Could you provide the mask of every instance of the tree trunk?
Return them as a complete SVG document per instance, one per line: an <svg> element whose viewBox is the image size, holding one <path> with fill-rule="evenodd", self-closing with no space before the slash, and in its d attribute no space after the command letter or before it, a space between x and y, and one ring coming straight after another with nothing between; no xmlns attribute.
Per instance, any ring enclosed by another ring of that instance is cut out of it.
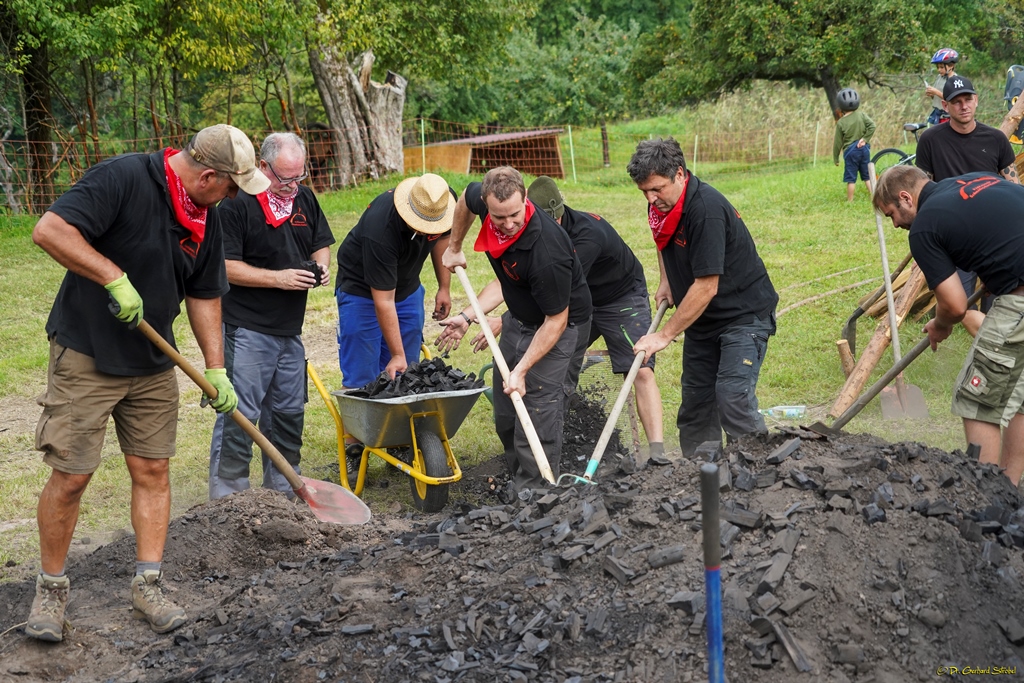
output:
<svg viewBox="0 0 1024 683"><path fill-rule="evenodd" d="M338 170L337 182L341 185L352 185L365 178L376 179L391 173L402 173L404 164L401 127L407 81L398 74L389 71L384 84L374 83L370 78L374 57L371 50L359 55L355 61L358 75L342 54L330 46L310 46L309 59L312 74L322 100L329 124L333 131L334 155Z"/></svg>
<svg viewBox="0 0 1024 683"><path fill-rule="evenodd" d="M25 65L22 76L26 99L25 108L25 129L28 146L28 192L26 198L26 210L30 213L41 213L43 208L55 199L51 160L52 152L52 135L51 96L48 80L50 76L49 71L48 49L45 42L28 53L29 62Z"/></svg>
<svg viewBox="0 0 1024 683"><path fill-rule="evenodd" d="M825 91L829 106L835 120L841 118L842 113L838 105L838 93L840 89L840 83L833 73L830 68L826 67L819 71L822 87Z"/></svg>
<svg viewBox="0 0 1024 683"><path fill-rule="evenodd" d="M606 120L602 119L600 123L601 138L602 142L603 163L605 168L611 167L610 160L609 140Z"/></svg>

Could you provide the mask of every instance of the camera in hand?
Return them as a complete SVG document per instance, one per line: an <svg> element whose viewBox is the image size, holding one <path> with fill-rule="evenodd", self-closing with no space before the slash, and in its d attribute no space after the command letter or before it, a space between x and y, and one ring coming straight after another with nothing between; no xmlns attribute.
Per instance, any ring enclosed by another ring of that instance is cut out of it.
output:
<svg viewBox="0 0 1024 683"><path fill-rule="evenodd" d="M314 288L322 284L322 272L318 263L312 260L308 260L301 263L299 268L307 270L314 276L315 280Z"/></svg>

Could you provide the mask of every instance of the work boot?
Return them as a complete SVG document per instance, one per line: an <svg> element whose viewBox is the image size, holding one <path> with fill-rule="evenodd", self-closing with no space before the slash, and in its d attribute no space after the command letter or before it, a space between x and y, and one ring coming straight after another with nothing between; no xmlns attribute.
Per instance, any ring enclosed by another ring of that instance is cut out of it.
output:
<svg viewBox="0 0 1024 683"><path fill-rule="evenodd" d="M163 594L159 583L162 576L161 572L154 570L147 570L140 576L135 576L132 581L133 616L137 619L144 619L148 621L152 629L158 633L166 633L184 624L186 620L185 611L167 599Z"/></svg>
<svg viewBox="0 0 1024 683"><path fill-rule="evenodd" d="M41 574L37 576L36 592L25 628L25 633L31 637L48 642L61 642L63 637L63 630L65 610L68 601L70 581L67 576L46 578Z"/></svg>
<svg viewBox="0 0 1024 683"><path fill-rule="evenodd" d="M364 444L360 443L352 443L345 446L345 456L347 469L350 479L358 474L364 448Z"/></svg>

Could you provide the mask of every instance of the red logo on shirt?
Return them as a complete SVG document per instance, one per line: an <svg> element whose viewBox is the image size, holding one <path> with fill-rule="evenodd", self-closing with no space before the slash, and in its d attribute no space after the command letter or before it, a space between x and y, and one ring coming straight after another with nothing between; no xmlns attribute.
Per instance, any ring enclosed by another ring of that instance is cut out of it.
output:
<svg viewBox="0 0 1024 683"><path fill-rule="evenodd" d="M519 281L520 277L513 269L517 266L517 262L513 262L510 264L506 261L502 259L502 268L505 273L511 280L515 281Z"/></svg>
<svg viewBox="0 0 1024 683"><path fill-rule="evenodd" d="M982 191L998 183L1000 179L993 176L985 176L969 181L956 181L961 185L960 192L962 199L967 200L971 199Z"/></svg>
<svg viewBox="0 0 1024 683"><path fill-rule="evenodd" d="M199 246L190 236L180 240L179 244L182 250L192 258L196 258Z"/></svg>
<svg viewBox="0 0 1024 683"><path fill-rule="evenodd" d="M303 214L300 208L296 207L295 212L291 217L290 222L293 227L308 227L308 222L307 217Z"/></svg>
<svg viewBox="0 0 1024 683"><path fill-rule="evenodd" d="M682 247L687 247L687 240L685 236L685 229L679 229L676 234L674 240L675 244Z"/></svg>
<svg viewBox="0 0 1024 683"><path fill-rule="evenodd" d="M589 213L594 219L600 221L602 217L594 213Z"/></svg>

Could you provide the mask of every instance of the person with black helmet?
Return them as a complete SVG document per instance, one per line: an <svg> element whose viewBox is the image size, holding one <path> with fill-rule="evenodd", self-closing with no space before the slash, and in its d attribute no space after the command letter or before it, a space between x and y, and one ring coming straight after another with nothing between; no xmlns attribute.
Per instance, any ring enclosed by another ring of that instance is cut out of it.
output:
<svg viewBox="0 0 1024 683"><path fill-rule="evenodd" d="M875 123L859 107L860 102L858 93L853 88L844 88L837 94L837 104L842 113L836 124L833 149L834 164L838 166L841 152L845 161L843 181L847 184L847 200L853 202L858 172L870 194L868 164L870 160L870 140L875 130Z"/></svg>
<svg viewBox="0 0 1024 683"><path fill-rule="evenodd" d="M940 48L931 59L931 63L935 65L939 74L931 86L925 85L925 96L932 97L933 108L927 120L929 124L935 125L950 118L943 105L943 90L948 79L955 75L955 66L959 59L958 52L951 48Z"/></svg>

